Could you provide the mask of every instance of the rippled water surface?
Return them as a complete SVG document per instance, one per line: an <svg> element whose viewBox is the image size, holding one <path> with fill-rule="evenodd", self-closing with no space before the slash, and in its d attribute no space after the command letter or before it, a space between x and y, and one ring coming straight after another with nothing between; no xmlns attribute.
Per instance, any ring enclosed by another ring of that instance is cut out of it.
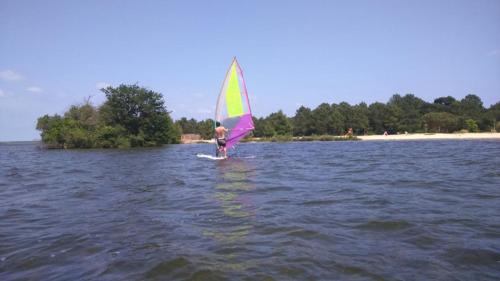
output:
<svg viewBox="0 0 500 281"><path fill-rule="evenodd" d="M119 150L40 150L35 143L0 144L0 280L32 279L37 280L185 280L500 280L500 141L446 141L378 142L354 142L272 143L241 144L236 158L220 161L196 158L195 153L213 153L212 145L176 145L154 149Z"/></svg>

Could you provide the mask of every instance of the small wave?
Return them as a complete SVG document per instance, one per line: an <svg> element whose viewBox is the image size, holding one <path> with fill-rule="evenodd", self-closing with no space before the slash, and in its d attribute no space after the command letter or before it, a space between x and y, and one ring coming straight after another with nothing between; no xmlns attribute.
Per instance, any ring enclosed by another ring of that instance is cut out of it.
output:
<svg viewBox="0 0 500 281"><path fill-rule="evenodd" d="M409 228L413 226L412 224L408 222L403 220L404 221L372 221L358 225L356 228L367 230L378 231L392 231L401 230Z"/></svg>
<svg viewBox="0 0 500 281"><path fill-rule="evenodd" d="M23 209L18 209L12 208L6 210L3 215L0 215L0 219L2 220L6 220L8 219L12 220L16 219L18 220L31 217L31 214L27 211Z"/></svg>
<svg viewBox="0 0 500 281"><path fill-rule="evenodd" d="M446 251L445 256L449 259L456 263L467 265L491 265L495 264L496 265L500 263L500 252L483 249L458 248L457 248L453 248Z"/></svg>
<svg viewBox="0 0 500 281"><path fill-rule="evenodd" d="M487 200L492 199L496 199L500 198L500 196L494 194L478 193L480 194L476 194L475 197L479 199L485 199Z"/></svg>
<svg viewBox="0 0 500 281"><path fill-rule="evenodd" d="M288 232L287 235L300 238L307 240L312 240L331 241L332 237L317 231L305 229L297 229Z"/></svg>
<svg viewBox="0 0 500 281"><path fill-rule="evenodd" d="M303 229L296 229L287 233L287 235L303 238L308 238L317 236L321 233L319 233L315 231Z"/></svg>
<svg viewBox="0 0 500 281"><path fill-rule="evenodd" d="M270 193L282 191L293 191L294 188L289 186L279 185L281 186L270 186L261 188L257 188L256 191L259 193Z"/></svg>
<svg viewBox="0 0 500 281"><path fill-rule="evenodd" d="M21 173L21 169L20 169L16 167L11 167L13 168L8 169L6 174L7 178L14 178L16 179L23 178L23 175Z"/></svg>
<svg viewBox="0 0 500 281"><path fill-rule="evenodd" d="M329 205L333 204L338 203L338 200L309 200L311 201L306 201L302 203L302 205L309 206L316 206Z"/></svg>
<svg viewBox="0 0 500 281"><path fill-rule="evenodd" d="M406 239L407 242L412 244L420 248L425 249L433 249L435 246L440 240L431 236L422 234Z"/></svg>
<svg viewBox="0 0 500 281"><path fill-rule="evenodd" d="M146 273L146 277L149 278L154 278L172 276L172 278L176 272L177 274L179 270L184 268L190 265L190 261L183 257L179 257L179 258L172 259L167 261L160 262L147 272Z"/></svg>
<svg viewBox="0 0 500 281"><path fill-rule="evenodd" d="M189 280L226 280L219 272L211 270L205 269L194 272L188 279Z"/></svg>
<svg viewBox="0 0 500 281"><path fill-rule="evenodd" d="M74 174L89 173L87 172L89 171L80 169L74 168L70 168L70 169L63 171L63 173L68 174Z"/></svg>
<svg viewBox="0 0 500 281"><path fill-rule="evenodd" d="M338 268L339 272L343 273L349 276L355 276L368 277L373 280L381 281L388 280L383 277L364 268L352 265L337 265L336 267Z"/></svg>

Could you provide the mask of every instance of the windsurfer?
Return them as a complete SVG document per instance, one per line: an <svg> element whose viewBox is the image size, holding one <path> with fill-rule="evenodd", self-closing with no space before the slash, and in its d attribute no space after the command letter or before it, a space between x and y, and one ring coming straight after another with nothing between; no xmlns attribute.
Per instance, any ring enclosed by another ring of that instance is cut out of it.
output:
<svg viewBox="0 0 500 281"><path fill-rule="evenodd" d="M216 140L219 151L220 152L221 150L224 154L224 158L227 158L226 139L226 132L228 132L228 129L221 125L221 123L217 121L216 124L215 132Z"/></svg>

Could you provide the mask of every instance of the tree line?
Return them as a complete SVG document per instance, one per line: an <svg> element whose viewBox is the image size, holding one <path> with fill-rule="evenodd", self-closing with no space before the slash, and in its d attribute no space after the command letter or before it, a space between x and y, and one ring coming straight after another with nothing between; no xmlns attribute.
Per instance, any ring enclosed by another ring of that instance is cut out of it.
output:
<svg viewBox="0 0 500 281"><path fill-rule="evenodd" d="M358 135L387 133L391 134L404 133L450 133L463 130L474 132L500 130L500 101L486 109L478 95L470 94L459 100L449 96L436 98L431 104L412 94L401 95L396 94L391 97L387 103L376 102L369 105L364 102L354 105L345 102L329 104L323 103L313 109L303 106L297 109L294 116L288 117L281 110L264 117L254 118L255 129L251 135L254 137L295 136L328 135L345 135L351 128L353 134ZM213 138L213 120L209 119L198 121L194 119L181 118L175 122L182 132L199 134L205 139Z"/></svg>
<svg viewBox="0 0 500 281"><path fill-rule="evenodd" d="M297 109L294 116L288 117L281 110L259 118L253 117L255 128L250 137L270 138L280 136L310 136L343 135L349 132L355 135L393 133L441 132L448 133L464 130L472 132L500 130L500 101L486 109L478 96L471 94L458 101L450 96L437 98L431 104L411 94L401 95L396 94L386 103L376 102L369 105L363 102L352 106L345 102L329 104L323 103L313 109L303 106ZM100 90L106 95L106 100L101 106L94 106L87 100L84 104L71 106L63 115L45 115L39 118L36 128L41 131L42 142L48 147L55 148L117 148L157 146L179 142L181 134L200 134L203 139L213 138L214 121L210 119L199 121L192 119L182 118L174 122L166 108L165 103L161 94L139 86L123 84L115 88L109 87Z"/></svg>

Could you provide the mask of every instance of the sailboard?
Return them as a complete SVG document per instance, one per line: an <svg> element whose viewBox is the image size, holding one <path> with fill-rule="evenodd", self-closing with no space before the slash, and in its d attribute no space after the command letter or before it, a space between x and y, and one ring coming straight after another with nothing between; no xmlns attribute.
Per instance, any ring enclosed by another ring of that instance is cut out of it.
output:
<svg viewBox="0 0 500 281"><path fill-rule="evenodd" d="M222 160L226 159L223 157L219 157L211 155L199 153L195 155L199 158L203 158L213 160Z"/></svg>
<svg viewBox="0 0 500 281"><path fill-rule="evenodd" d="M221 123L228 131L226 138L226 148L228 151L232 148L243 138L251 132L254 128L250 104L242 70L235 57L229 68L223 81L220 93L217 100L215 115L215 120ZM220 151L216 141L217 151Z"/></svg>

